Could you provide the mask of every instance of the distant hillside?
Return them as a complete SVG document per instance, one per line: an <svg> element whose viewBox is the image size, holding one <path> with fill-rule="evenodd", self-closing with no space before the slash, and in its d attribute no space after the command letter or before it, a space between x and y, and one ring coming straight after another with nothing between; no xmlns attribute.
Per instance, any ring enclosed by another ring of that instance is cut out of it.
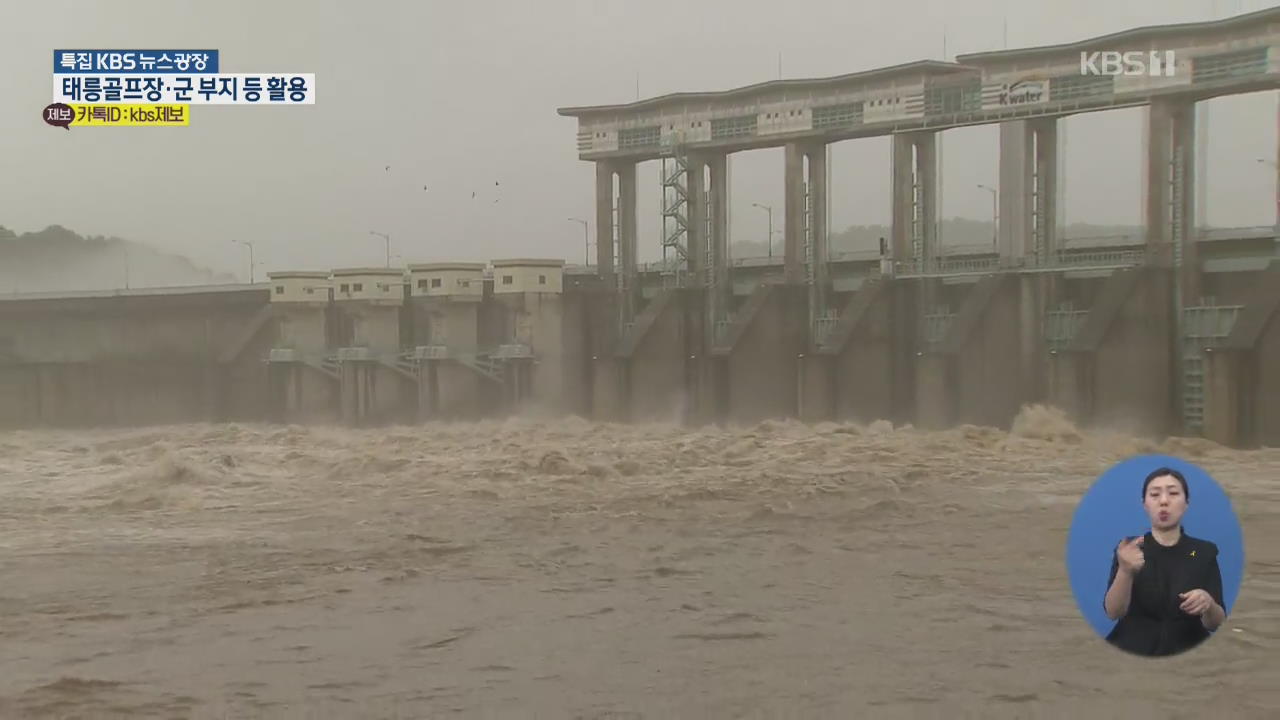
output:
<svg viewBox="0 0 1280 720"><path fill-rule="evenodd" d="M945 245L950 246L991 244L993 238L993 227L992 222L959 218L953 218L944 221L940 230ZM878 249L880 237L889 239L891 230L887 225L854 225L831 235L831 250L835 252ZM1070 223L1066 229L1065 237L1086 237L1119 235L1140 232L1142 228L1138 226L1098 225L1083 223ZM757 242L734 242L732 250L733 257L755 257L767 255L768 249L766 244ZM774 239L774 255L780 255L782 246L782 232L776 232Z"/></svg>
<svg viewBox="0 0 1280 720"><path fill-rule="evenodd" d="M199 267L183 256L169 254L122 238L97 236L83 237L61 226L54 225L40 231L18 235L0 225L0 293L118 289L127 285L132 288L187 285L235 283L236 277Z"/></svg>

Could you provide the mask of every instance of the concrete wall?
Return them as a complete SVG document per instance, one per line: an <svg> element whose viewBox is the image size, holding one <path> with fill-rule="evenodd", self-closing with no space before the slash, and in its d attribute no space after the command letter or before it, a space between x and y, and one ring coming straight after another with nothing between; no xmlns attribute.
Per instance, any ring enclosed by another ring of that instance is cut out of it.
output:
<svg viewBox="0 0 1280 720"><path fill-rule="evenodd" d="M502 327L500 331L489 330L490 337L496 337L495 345L516 342L528 344L536 360L530 372L529 402L544 410L568 411L575 403L566 401L566 388L569 384L568 374L581 368L579 364L565 362L566 351L564 326L565 316L563 297L555 293L524 293L495 296L494 303L502 311L492 320L499 321ZM574 338L569 346L576 346L580 341ZM571 337L577 334L571 326Z"/></svg>
<svg viewBox="0 0 1280 720"><path fill-rule="evenodd" d="M340 393L341 418L344 423L352 425L377 425L400 422L411 422L415 417L418 409L417 388L415 384L395 371L371 362L345 362L340 369L341 378Z"/></svg>
<svg viewBox="0 0 1280 720"><path fill-rule="evenodd" d="M686 367L688 356L694 354L688 346L684 317L689 296L678 292L661 305L662 309L653 319L627 363L627 399L629 407L629 419L636 421L680 421L689 400L686 396Z"/></svg>
<svg viewBox="0 0 1280 720"><path fill-rule="evenodd" d="M1174 402L1173 328L1171 314L1171 279L1168 271L1147 270L1140 272L1136 287L1116 312L1094 358L1094 403L1092 423L1101 427L1160 435L1170 432L1177 426Z"/></svg>
<svg viewBox="0 0 1280 720"><path fill-rule="evenodd" d="M241 290L159 294L144 292L93 297L3 301L0 310L0 424L12 427L48 425L150 424L236 418L257 419L268 415L270 404L265 367L259 362L273 339L265 312L269 292L258 286ZM219 358L233 347L240 351L233 357Z"/></svg>
<svg viewBox="0 0 1280 720"><path fill-rule="evenodd" d="M476 302L456 301L440 298L414 298L412 302L414 311L413 322L413 336L410 345L429 345L442 344L457 352L474 353L478 347L481 304Z"/></svg>
<svg viewBox="0 0 1280 720"><path fill-rule="evenodd" d="M815 422L834 419L836 411L836 396L833 390L835 386L835 371L838 360L837 356L810 353L799 359L797 365L798 379L798 418L807 422Z"/></svg>
<svg viewBox="0 0 1280 720"><path fill-rule="evenodd" d="M915 366L917 390L915 397L915 426L924 429L939 429L949 427L956 422L957 411L956 407L957 395L955 391L956 359L953 354L936 352L925 352L916 359Z"/></svg>
<svg viewBox="0 0 1280 720"><path fill-rule="evenodd" d="M319 422L333 422L339 419L338 396L338 385L336 381L314 369L300 364L280 364L269 366L273 405L271 420L294 423Z"/></svg>
<svg viewBox="0 0 1280 720"><path fill-rule="evenodd" d="M1202 287L1204 295L1215 299L1216 304L1223 305L1245 304L1252 298L1255 293L1258 284L1267 280L1267 276L1262 272L1232 272L1230 273L1207 273L1203 275Z"/></svg>
<svg viewBox="0 0 1280 720"><path fill-rule="evenodd" d="M590 409L590 418L603 421L617 421L625 418L623 361L617 357L617 296L606 288L597 286L581 290L581 308L583 335L582 341L587 355L586 366L586 377L580 381L587 394L586 402ZM580 296L576 292L569 297Z"/></svg>
<svg viewBox="0 0 1280 720"><path fill-rule="evenodd" d="M480 417L485 403L484 385L487 381L476 372L451 360L428 361L420 373L420 397L419 417L438 419L472 419ZM459 301L443 297L416 297L411 300L413 312L411 345L445 345L452 354L473 354L478 350L482 304L474 301Z"/></svg>
<svg viewBox="0 0 1280 720"><path fill-rule="evenodd" d="M0 370L0 408L6 425L12 427L43 426L78 427L121 424L167 424L213 418L202 388L204 375L200 366L173 363L99 362L6 366Z"/></svg>
<svg viewBox="0 0 1280 720"><path fill-rule="evenodd" d="M561 332L561 343L563 350L561 360L564 370L565 381L562 391L562 403L565 411L583 417L590 417L591 411L590 369L591 361L589 316L587 306L588 300L583 294L560 295L562 317Z"/></svg>
<svg viewBox="0 0 1280 720"><path fill-rule="evenodd" d="M804 287L778 286L773 288L771 295L739 339L727 362L729 392L727 418L731 423L751 424L765 419L794 416L797 408L797 357L806 351L808 320Z"/></svg>
<svg viewBox="0 0 1280 720"><path fill-rule="evenodd" d="M290 348L306 352L323 352L326 348L327 339L326 330L326 315L323 307L284 307L276 306L274 325L276 329L274 347L281 348Z"/></svg>
<svg viewBox="0 0 1280 720"><path fill-rule="evenodd" d="M1048 356L1048 392L1047 399L1050 404L1062 410L1077 424L1084 424L1090 421L1092 416L1094 385L1091 371L1092 353L1060 352Z"/></svg>
<svg viewBox="0 0 1280 720"><path fill-rule="evenodd" d="M1280 322L1274 313L1260 337L1253 355L1252 377L1245 380L1254 384L1255 390L1252 394L1253 442L1266 447L1280 447Z"/></svg>
<svg viewBox="0 0 1280 720"><path fill-rule="evenodd" d="M894 376L899 373L910 373L911 365L901 366L894 359L894 305L892 292L885 292L872 304L844 350L835 360L834 401L836 418L866 423L879 419L894 420Z"/></svg>
<svg viewBox="0 0 1280 720"><path fill-rule="evenodd" d="M701 344L697 295L684 291L654 318L626 367L617 361L615 294L603 287L575 285L573 292L490 295L481 303L418 298L408 307L347 301L326 309L269 303L269 287L231 291L0 301L0 426L170 423L205 419L321 421L339 417L339 385L314 368L270 366L262 362L273 346L320 352L348 331L347 345L365 344L385 352L400 348L404 322L413 345L433 326L443 327L451 349L491 349L522 334L540 360L531 370L532 401L552 411L589 413L597 419L677 420L689 409L689 383L703 383L707 410L688 417L750 423L803 411L807 419L850 418L865 422L885 417L929 427L964 422L1006 426L1027 396L1027 298L1044 303L1024 279L1010 278L997 287L959 345L945 353L914 355L922 290L918 282L894 281L870 303L839 355L819 358L809 348L804 288L769 287L739 309L743 322L727 355L711 356ZM1169 272L1150 268L1096 280L1063 282L1060 296L1091 303L1092 344L1029 363L1045 380L1049 399L1084 423L1157 433L1172 431L1176 424ZM1232 364L1240 402L1238 435L1280 446L1280 322L1271 322ZM386 366L350 364L346 402L368 423L414 419L419 386ZM478 417L504 411L499 386L453 361L437 363L430 380L440 417ZM961 312L977 286L941 286L937 296ZM1220 303L1256 305L1252 294L1206 283ZM1275 285L1253 278L1253 288Z"/></svg>
<svg viewBox="0 0 1280 720"><path fill-rule="evenodd" d="M1008 428L1024 401L1023 389L1018 381L1021 375L1020 350L1021 295L1019 283L1012 277L1009 282L1003 282L987 304L971 334L957 355L956 378L956 422Z"/></svg>
<svg viewBox="0 0 1280 720"><path fill-rule="evenodd" d="M400 348L400 323L401 307L392 305L374 305L363 302L343 302L338 304L341 314L345 316L351 324L352 334L351 339L353 347L365 347L378 351L393 351Z"/></svg>
<svg viewBox="0 0 1280 720"><path fill-rule="evenodd" d="M162 357L194 359L214 355L238 336L260 305L243 305L206 308L190 307L167 308L161 297L151 303L120 303L104 298L100 309L69 306L64 312L55 306L45 306L30 313L0 313L0 337L9 339L7 344L15 356L42 362L89 362L106 357L123 359L156 360Z"/></svg>

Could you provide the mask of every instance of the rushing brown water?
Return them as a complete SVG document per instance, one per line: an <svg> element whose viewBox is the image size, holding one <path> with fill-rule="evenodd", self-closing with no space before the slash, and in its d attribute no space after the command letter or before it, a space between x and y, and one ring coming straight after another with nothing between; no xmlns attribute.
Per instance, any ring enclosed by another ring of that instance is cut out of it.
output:
<svg viewBox="0 0 1280 720"><path fill-rule="evenodd" d="M1031 409L1009 433L974 426L934 433L872 425L765 423L750 428L704 429L522 420L368 430L202 424L144 430L0 433L0 718L297 718L549 717L556 718L778 717L1277 717L1280 705L1280 450L1230 451L1200 440L1149 441L1077 430L1051 410ZM1245 531L1247 567L1239 601L1224 630L1195 652L1165 661L1128 657L1097 639L1076 609L1063 563L1066 534L1077 499L1107 466L1134 453L1177 453L1207 469L1231 494Z"/></svg>

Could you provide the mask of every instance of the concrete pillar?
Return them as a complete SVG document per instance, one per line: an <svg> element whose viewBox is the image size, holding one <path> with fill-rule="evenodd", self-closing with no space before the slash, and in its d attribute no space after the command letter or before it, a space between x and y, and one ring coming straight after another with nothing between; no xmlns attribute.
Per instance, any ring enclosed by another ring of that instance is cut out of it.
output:
<svg viewBox="0 0 1280 720"><path fill-rule="evenodd" d="M291 363L289 364L278 364L273 367L274 377L280 384L280 391L283 396L283 421L290 422L301 414L303 406L302 387L302 366Z"/></svg>
<svg viewBox="0 0 1280 720"><path fill-rule="evenodd" d="M362 376L358 362L343 362L340 367L340 417L344 425L355 426L359 424L363 418L363 407L361 402L363 394L361 386Z"/></svg>
<svg viewBox="0 0 1280 720"><path fill-rule="evenodd" d="M892 156L893 166L892 211L894 260L909 260L921 261L927 268L937 255L937 203L938 191L936 137L935 132L919 132L894 136Z"/></svg>
<svg viewBox="0 0 1280 720"><path fill-rule="evenodd" d="M1061 144L1059 138L1060 125L1057 118L1045 118L1030 121L1035 147L1035 160L1034 173L1036 184L1032 207L1035 224L1035 236L1038 241L1041 259L1053 257L1060 248L1059 228L1061 179L1059 148Z"/></svg>
<svg viewBox="0 0 1280 720"><path fill-rule="evenodd" d="M921 255L927 266L932 265L938 256L939 243L937 210L939 189L937 171L937 154L936 133L928 132L915 135L916 155L916 175L915 179L918 228L917 232L921 249Z"/></svg>
<svg viewBox="0 0 1280 720"><path fill-rule="evenodd" d="M429 360L419 363L416 369L417 380L416 387L417 395L416 418L419 422L440 419L437 401L439 391L437 386L438 378L436 371L438 361Z"/></svg>
<svg viewBox="0 0 1280 720"><path fill-rule="evenodd" d="M892 138L891 161L891 224L890 255L894 261L905 262L913 260L912 225L914 214L913 189L914 171L914 147L910 135L896 133Z"/></svg>
<svg viewBox="0 0 1280 720"><path fill-rule="evenodd" d="M711 177L710 189L710 251L712 266L711 271L713 289L708 298L709 311L712 318L721 320L729 310L733 291L730 284L729 261L728 214L728 186L729 180L727 154L716 154L709 157L708 162Z"/></svg>
<svg viewBox="0 0 1280 720"><path fill-rule="evenodd" d="M563 295L548 293L527 293L524 300L524 309L533 324L533 350L538 362L531 366L526 360L519 363L522 375L520 380L526 386L525 395L534 396L541 407L558 412L567 411L565 386L570 380L566 375L563 305Z"/></svg>
<svg viewBox="0 0 1280 720"><path fill-rule="evenodd" d="M1001 258L1023 258L1033 252L1033 210L1031 203L1034 178L1034 135L1027 120L1002 122L999 127L998 251Z"/></svg>
<svg viewBox="0 0 1280 720"><path fill-rule="evenodd" d="M708 245L707 220L707 191L705 175L708 158L700 154L689 154L686 176L687 204L687 218L686 250L688 254L688 270L690 287L702 287L705 282L704 271Z"/></svg>
<svg viewBox="0 0 1280 720"><path fill-rule="evenodd" d="M906 213L910 256L925 270L934 269L939 245L937 218L937 201L938 193L936 136L935 132L910 133L910 140L913 152L911 179L905 201L911 209ZM940 291L940 280L936 278L925 278L919 283L917 308L923 313L931 312L937 303L937 298Z"/></svg>
<svg viewBox="0 0 1280 720"><path fill-rule="evenodd" d="M801 145L790 143L785 146L784 183L784 281L789 284L801 284L804 278L803 255L805 224L805 200L804 153Z"/></svg>
<svg viewBox="0 0 1280 720"><path fill-rule="evenodd" d="M827 310L829 273L828 265L829 251L828 247L827 218L828 189L827 184L827 147L825 143L815 143L806 148L809 172L808 182L810 239L812 243L813 281L810 291L810 336L812 337L813 320Z"/></svg>
<svg viewBox="0 0 1280 720"><path fill-rule="evenodd" d="M690 386L686 393L684 422L697 424L719 421L721 403L720 390L725 382L727 369L724 360L711 354L717 321L727 320L732 304L728 227L729 207L729 175L727 154L719 153L708 157L707 163L710 170L709 205L709 273L710 285L701 296L706 309L702 314L702 325L698 335L686 334L685 347L689 355L695 355L687 372L687 382ZM685 296L687 300L697 301L697 292Z"/></svg>
<svg viewBox="0 0 1280 720"><path fill-rule="evenodd" d="M637 285L638 262L637 193L636 176L637 162L616 163L618 182L618 235L622 296L621 312L625 322L631 321L635 314L638 290Z"/></svg>
<svg viewBox="0 0 1280 720"><path fill-rule="evenodd" d="M1195 103L1191 101L1161 100L1148 106L1146 194L1146 239L1149 249L1158 249L1162 257L1176 257L1178 266L1177 283L1182 306L1198 305L1201 297L1199 263L1196 243L1195 194L1194 190L1195 174Z"/></svg>
<svg viewBox="0 0 1280 720"><path fill-rule="evenodd" d="M613 287L615 269L614 265L615 247L613 211L614 195L614 169L612 163L605 161L596 161L596 258L597 274L606 281L606 287Z"/></svg>

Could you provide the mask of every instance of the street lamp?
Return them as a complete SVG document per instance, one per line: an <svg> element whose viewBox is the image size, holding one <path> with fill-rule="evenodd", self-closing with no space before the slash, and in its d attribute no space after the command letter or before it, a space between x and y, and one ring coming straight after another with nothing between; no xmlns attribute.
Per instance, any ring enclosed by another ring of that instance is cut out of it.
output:
<svg viewBox="0 0 1280 720"><path fill-rule="evenodd" d="M248 248L249 254L250 284L254 284L255 280L254 270L255 266L254 255L254 248L252 242L245 240L233 239L233 242L242 244Z"/></svg>
<svg viewBox="0 0 1280 720"><path fill-rule="evenodd" d="M752 203L752 206L763 209L768 213L768 256L772 258L772 238L774 231L772 221L772 207L770 206L757 203Z"/></svg>
<svg viewBox="0 0 1280 720"><path fill-rule="evenodd" d="M386 267L391 268L390 261L391 257L390 248L390 243L391 239L389 234L382 233L375 231L370 231L370 234L376 236L381 237L385 240L386 248Z"/></svg>
<svg viewBox="0 0 1280 720"><path fill-rule="evenodd" d="M582 224L584 231L584 264L588 266L590 265L589 249L590 247L589 234L589 226L586 220L575 218L568 218L567 220Z"/></svg>
<svg viewBox="0 0 1280 720"><path fill-rule="evenodd" d="M993 251L998 251L998 225L999 221L998 210L998 194L996 190L984 184L978 184L977 187L991 192L993 200L992 212L993 232Z"/></svg>

